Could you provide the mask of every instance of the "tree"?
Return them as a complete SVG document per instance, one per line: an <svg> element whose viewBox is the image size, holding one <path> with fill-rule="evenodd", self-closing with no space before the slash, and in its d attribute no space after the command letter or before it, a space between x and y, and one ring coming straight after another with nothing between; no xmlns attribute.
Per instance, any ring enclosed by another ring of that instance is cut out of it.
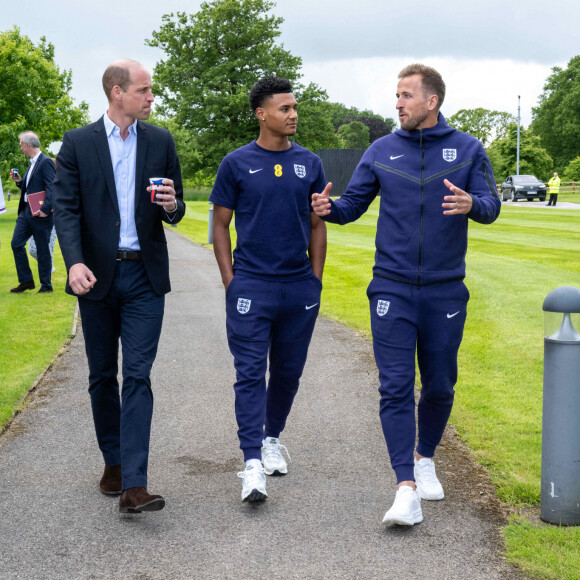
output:
<svg viewBox="0 0 580 580"><path fill-rule="evenodd" d="M533 174L540 179L543 179L550 174L553 166L553 160L543 147L540 138L531 131L521 128L520 135L520 159L519 174ZM517 162L517 125L513 123L508 126L508 138L496 140L487 150L496 180L503 180L507 175L516 174Z"/></svg>
<svg viewBox="0 0 580 580"><path fill-rule="evenodd" d="M298 102L298 120L297 131L294 141L314 152L321 148L342 148L342 142L335 133L334 128L331 122L328 108L327 93L312 83L303 90L294 91Z"/></svg>
<svg viewBox="0 0 580 580"><path fill-rule="evenodd" d="M71 72L59 69L54 60L54 46L46 41L44 36L37 46L15 26L11 29L0 33L0 85L2 89L0 93L0 173L5 176L11 167L25 168L27 161L19 149L19 134L27 129L37 133L44 148L54 141L61 141L64 131L88 123L88 105L83 102L76 106L69 94L72 84Z"/></svg>
<svg viewBox="0 0 580 580"><path fill-rule="evenodd" d="M369 145L369 128L361 122L357 121L353 121L353 122L340 126L338 130L338 136L344 144L344 148L361 148L366 149Z"/></svg>
<svg viewBox="0 0 580 580"><path fill-rule="evenodd" d="M562 181L580 181L580 156L572 160L568 165L564 171L562 175Z"/></svg>
<svg viewBox="0 0 580 580"><path fill-rule="evenodd" d="M391 133L394 125L386 122L383 118L378 115L374 116L347 116L344 123L361 122L369 129L369 142L371 143L379 138ZM392 121L392 118L387 120ZM366 111L362 113L368 113Z"/></svg>
<svg viewBox="0 0 580 580"><path fill-rule="evenodd" d="M299 127L309 125L305 117L309 109L317 110L317 103L325 98L325 93L312 84L304 90L299 83L301 60L274 42L281 34L279 28L284 19L268 14L274 3L266 0L213 0L202 3L198 13L190 15L182 12L163 16L163 24L159 30L153 32L148 44L162 49L166 55L165 59L156 64L154 74L155 89L162 103L160 113L168 117L174 117L177 124L194 135L197 147L198 160L193 169L202 170L209 174L215 173L222 158L228 153L252 140L257 135L258 123L248 101L249 91L260 78L275 75L289 79L295 87L294 94L300 102L300 96L305 95L304 112L299 121ZM325 141L320 128L317 136L306 128L298 130L306 137L305 141L316 143Z"/></svg>
<svg viewBox="0 0 580 580"><path fill-rule="evenodd" d="M468 133L480 140L485 147L489 145L494 139L502 139L507 137L507 128L509 124L515 122L515 118L507 112L493 111L482 108L474 109L462 109L447 119L449 125L461 131Z"/></svg>
<svg viewBox="0 0 580 580"><path fill-rule="evenodd" d="M560 171L572 160L580 155L580 56L576 56L570 60L567 68L554 67L544 86L543 92L538 99L539 105L532 109L532 130L541 137L543 145L554 160L556 170Z"/></svg>
<svg viewBox="0 0 580 580"><path fill-rule="evenodd" d="M357 121L364 123L369 129L369 137L370 143L383 136L389 134L394 130L396 123L393 119L388 117L384 118L377 114L369 110L365 110L361 111L355 107L347 107L340 103L330 103L329 109L332 123L337 131L342 125Z"/></svg>

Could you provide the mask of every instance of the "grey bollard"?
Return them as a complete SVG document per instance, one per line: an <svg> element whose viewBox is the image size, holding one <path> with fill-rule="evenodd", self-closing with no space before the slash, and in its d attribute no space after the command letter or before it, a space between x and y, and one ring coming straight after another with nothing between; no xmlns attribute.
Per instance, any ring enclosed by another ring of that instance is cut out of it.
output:
<svg viewBox="0 0 580 580"><path fill-rule="evenodd" d="M580 290L573 287L560 287L549 293L543 304L545 328L544 355L541 493L541 519L546 522L561 525L580 525L580 333Z"/></svg>
<svg viewBox="0 0 580 580"><path fill-rule="evenodd" d="M208 244L213 244L213 203L210 202L209 206L208 223Z"/></svg>

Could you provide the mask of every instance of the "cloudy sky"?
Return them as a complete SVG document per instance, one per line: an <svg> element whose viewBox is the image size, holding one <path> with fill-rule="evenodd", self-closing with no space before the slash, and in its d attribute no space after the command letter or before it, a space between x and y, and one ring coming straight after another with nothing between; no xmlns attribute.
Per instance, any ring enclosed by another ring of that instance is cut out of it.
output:
<svg viewBox="0 0 580 580"><path fill-rule="evenodd" d="M447 98L442 110L447 117L463 108L483 107L517 114L518 98L520 94L522 123L527 125L545 81L554 66L565 67L570 58L580 53L577 30L580 19L580 5L569 1L505 0L441 0L437 2L377 0L279 0L273 12L283 18L281 42L295 55L302 57L304 82L315 82L327 90L330 100L361 108L369 108L382 115L397 118L394 106L398 70L411 62L422 62L435 67L442 73L447 85ZM108 63L120 57L135 58L150 68L163 57L163 53L143 43L160 26L162 15L176 11L197 12L200 0L101 0L97 1L43 0L0 0L0 31L16 25L36 43L42 35L55 45L57 65L72 70L74 98L89 103L92 120L98 118L107 106L101 87L101 75Z"/></svg>

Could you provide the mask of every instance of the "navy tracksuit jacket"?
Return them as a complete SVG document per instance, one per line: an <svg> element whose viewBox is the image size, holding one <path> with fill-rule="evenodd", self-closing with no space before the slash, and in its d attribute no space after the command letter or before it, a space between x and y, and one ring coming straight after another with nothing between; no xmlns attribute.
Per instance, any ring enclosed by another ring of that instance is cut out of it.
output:
<svg viewBox="0 0 580 580"><path fill-rule="evenodd" d="M413 390L415 375L415 349L417 353L422 382L422 391L419 406L419 441L417 450L421 455L432 456L441 438L451 410L457 373L457 353L462 337L469 294L464 285L468 220L491 224L498 217L501 205L490 164L480 141L449 126L440 113L437 125L431 128L411 131L399 130L374 142L364 154L345 193L331 204L331 213L325 218L328 222L344 224L357 220L381 191L379 216L377 226L374 277L368 289L375 356L379 370L381 401L380 416L391 459L398 481L413 480L413 454L415 431ZM452 194L443 183L445 179L472 195L473 207L468 215L443 215L444 196Z"/></svg>

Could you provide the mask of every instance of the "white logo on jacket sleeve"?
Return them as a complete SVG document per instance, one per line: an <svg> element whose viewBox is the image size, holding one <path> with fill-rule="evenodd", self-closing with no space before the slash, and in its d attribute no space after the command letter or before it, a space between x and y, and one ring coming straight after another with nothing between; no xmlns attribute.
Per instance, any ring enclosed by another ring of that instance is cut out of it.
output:
<svg viewBox="0 0 580 580"><path fill-rule="evenodd" d="M448 149L444 148L442 151L443 159L448 162L451 162L455 160L457 156L457 150L455 149Z"/></svg>
<svg viewBox="0 0 580 580"><path fill-rule="evenodd" d="M382 300L379 299L377 303L377 312L378 316L382 316L381 317L386 315L389 309L390 303L390 301Z"/></svg>
<svg viewBox="0 0 580 580"><path fill-rule="evenodd" d="M242 298L238 298L237 307L238 312L241 314L245 314L249 312L251 305L251 299Z"/></svg>
<svg viewBox="0 0 580 580"><path fill-rule="evenodd" d="M304 165L294 164L294 167L296 175L300 178L304 178L306 175L306 169Z"/></svg>

